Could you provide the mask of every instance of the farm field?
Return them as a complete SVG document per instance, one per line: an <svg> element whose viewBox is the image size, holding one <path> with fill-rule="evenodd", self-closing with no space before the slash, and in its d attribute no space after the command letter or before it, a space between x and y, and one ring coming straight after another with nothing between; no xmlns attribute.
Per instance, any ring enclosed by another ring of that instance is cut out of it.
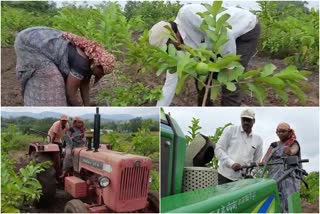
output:
<svg viewBox="0 0 320 214"><path fill-rule="evenodd" d="M3 213L11 212L54 213L63 213L67 202L73 199L64 189L63 183L57 183L57 188L55 196L47 206L36 206L37 197L39 197L39 190L41 193L41 184L39 187L34 181L40 167L44 167L43 163L32 163L32 155L28 154L30 144L39 143L42 145L48 145L47 137L42 134L34 134L31 129L39 131L46 134L51 126L57 119L52 117L44 118L37 118L29 116L9 117L5 116L7 112L1 112L1 153L2 183L1 187L2 193L1 201L2 201L1 209ZM156 115L152 115L147 118L136 117L131 119L113 120L104 120L101 124L101 128L100 143L111 145L113 151L121 152L129 154L134 154L150 158L152 163L150 173L151 179L149 185L149 191L155 195L159 195L159 133L158 120L154 118ZM93 129L93 123L92 119L86 119L85 123L87 130ZM155 212L149 207L147 207L147 212ZM129 118L125 114L122 118ZM52 112L47 112L47 114L52 114ZM18 187L22 191L17 191ZM29 111L26 107L25 112ZM157 114L156 108L154 113ZM25 181L30 180L30 183Z"/></svg>
<svg viewBox="0 0 320 214"><path fill-rule="evenodd" d="M115 55L117 61L114 75L107 75L90 90L91 105L132 106L154 106L161 95L161 88L164 83L165 76L161 63L163 58L156 58L159 51L149 45L147 31L156 23L161 20L173 20L182 4L173 2L133 2L129 1L122 10L119 4L107 2L94 7L84 4L76 6L68 2L58 8L45 2L42 7L26 3L19 6L2 1L2 37L1 52L2 62L1 73L2 82L1 91L2 95L1 102L3 106L23 106L20 85L15 75L16 60L13 44L16 33L30 26L48 26L81 35L103 44L106 49ZM279 2L260 2L261 11L252 11L258 15L262 30L257 54L250 61L248 70L264 71L266 65L272 64L276 66L271 82L267 79L260 78L257 83L254 75L249 77L249 82L244 84L242 105L253 106L261 105L270 106L319 106L319 72L318 68L319 36L318 22L319 12L314 9L309 10L305 8L302 2L287 5ZM191 76L184 73L186 81L181 83L181 89L172 102L172 106L197 106L197 92L193 77L198 77L194 70ZM278 75L285 70L290 65L290 72L299 73L296 80L295 75L283 78L279 81ZM219 107L219 92L213 103ZM197 58L190 58L191 66ZM175 65L170 65L172 69L176 69ZM83 17L82 21L76 17ZM254 86L248 84L250 81ZM301 30L300 25L304 26Z"/></svg>
<svg viewBox="0 0 320 214"><path fill-rule="evenodd" d="M2 48L2 72L1 76L2 80L1 88L2 92L1 103L5 106L19 106L23 105L23 99L20 92L20 86L18 81L15 76L15 54L13 48ZM179 95L174 98L172 105L175 106L196 106L197 102L195 98L197 97L197 92L194 81L190 80L187 84L186 89ZM306 106L315 106L319 105L319 72L314 71L306 82L310 88L306 93L308 100L307 98ZM126 73L128 75L135 78L135 80L140 81L152 88L162 83L164 76L157 78L151 73L141 75L137 75L128 69ZM281 68L285 67L283 60L275 59L270 59L269 57L261 56L254 56L248 66L253 69L269 62L271 62ZM112 88L112 81L110 81L110 76L106 76L100 81L96 87L93 87L90 93L91 97L96 97L100 89L108 89ZM276 98L274 94L270 93L264 106L282 106L281 102ZM243 104L250 106L257 106L258 104L254 98L248 95L244 99ZM299 100L293 96L289 101L288 106L295 106L299 105ZM155 100L148 105L155 105Z"/></svg>

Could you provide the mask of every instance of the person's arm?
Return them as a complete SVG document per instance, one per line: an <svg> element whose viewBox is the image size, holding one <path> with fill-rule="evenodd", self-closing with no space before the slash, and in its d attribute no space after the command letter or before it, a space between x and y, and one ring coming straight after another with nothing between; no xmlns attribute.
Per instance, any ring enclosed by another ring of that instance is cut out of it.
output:
<svg viewBox="0 0 320 214"><path fill-rule="evenodd" d="M292 156L297 154L299 150L299 145L297 143L293 143L290 147L286 147L285 146L284 151L287 155L291 155Z"/></svg>
<svg viewBox="0 0 320 214"><path fill-rule="evenodd" d="M162 98L157 102L156 106L170 106L171 103L175 94L176 86L177 88L178 79L178 75L176 72L172 74L168 72L167 70L165 83L162 89Z"/></svg>
<svg viewBox="0 0 320 214"><path fill-rule="evenodd" d="M215 155L221 163L222 164L226 166L231 168L235 163L228 155L226 152L229 145L229 143L231 136L231 129L229 127L225 129L217 143L215 149Z"/></svg>
<svg viewBox="0 0 320 214"><path fill-rule="evenodd" d="M79 99L77 94L78 90L79 89L81 84L81 80L76 77L70 73L67 78L66 85L66 94L68 103L73 106L81 106L82 104Z"/></svg>
<svg viewBox="0 0 320 214"><path fill-rule="evenodd" d="M262 160L259 164L261 166L265 165L266 163L267 165L267 161L271 156L273 152L273 148L277 147L277 142L274 142L273 144L272 142L268 149Z"/></svg>
<svg viewBox="0 0 320 214"><path fill-rule="evenodd" d="M89 106L90 104L90 98L89 94L90 88L90 78L88 79L83 79L80 84L80 89L81 97L83 101L83 105L85 106Z"/></svg>
<svg viewBox="0 0 320 214"><path fill-rule="evenodd" d="M263 142L260 138L259 140L262 142L260 143L259 143L254 154L254 157L253 162L257 163L257 165L260 161L262 157L263 153L262 144L263 146Z"/></svg>

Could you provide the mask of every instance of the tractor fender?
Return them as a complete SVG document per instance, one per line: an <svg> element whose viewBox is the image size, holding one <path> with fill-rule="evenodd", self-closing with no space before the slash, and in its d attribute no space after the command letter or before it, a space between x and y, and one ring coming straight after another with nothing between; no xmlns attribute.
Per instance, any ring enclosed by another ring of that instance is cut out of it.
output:
<svg viewBox="0 0 320 214"><path fill-rule="evenodd" d="M60 152L59 146L56 144L50 144L52 143L48 144L42 145L38 143L33 143L29 145L29 149L28 154L31 155L33 151L34 152Z"/></svg>

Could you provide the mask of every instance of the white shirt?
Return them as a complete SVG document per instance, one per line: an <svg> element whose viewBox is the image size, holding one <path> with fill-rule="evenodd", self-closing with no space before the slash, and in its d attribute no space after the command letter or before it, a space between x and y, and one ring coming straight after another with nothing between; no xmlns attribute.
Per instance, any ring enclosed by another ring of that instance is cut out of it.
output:
<svg viewBox="0 0 320 214"><path fill-rule="evenodd" d="M198 48L204 41L209 48L209 43L206 37L205 33L200 30L200 26L203 20L197 13L208 11L203 5L197 4L187 4L180 8L180 9L175 20L180 34L185 44L194 48ZM233 28L227 30L228 40L224 45L222 54L224 55L232 53L232 54L236 54L236 40L237 38L253 29L256 25L258 21L256 16L249 11L242 9L233 7L229 7L224 11L216 16L217 18L221 17L223 14L227 13L231 16L227 21ZM157 102L157 106L169 106L171 103L174 96L178 80L178 77L176 73L169 75L167 71L165 86L164 84L162 91L163 97Z"/></svg>
<svg viewBox="0 0 320 214"><path fill-rule="evenodd" d="M225 177L231 180L237 180L241 178L241 170L235 172L231 167L234 163L238 163L242 166L248 165L253 162L259 162L262 157L262 152L263 142L260 136L256 135L251 132L248 136L241 126L230 126L225 129L216 145L215 150L215 155L219 161L219 165L218 172Z"/></svg>
<svg viewBox="0 0 320 214"><path fill-rule="evenodd" d="M205 33L200 30L200 26L203 20L197 13L208 11L203 5L197 4L188 4L181 7L175 20L177 24L178 29L185 44L194 48L198 48L202 42L206 41L206 37ZM236 54L236 39L241 36L253 29L256 25L258 21L256 15L244 9L233 7L229 7L224 11L217 15L217 20L223 15L227 13L231 17L226 21L231 25L232 29L227 29L227 33L229 41L224 45L222 54L226 54L231 53Z"/></svg>

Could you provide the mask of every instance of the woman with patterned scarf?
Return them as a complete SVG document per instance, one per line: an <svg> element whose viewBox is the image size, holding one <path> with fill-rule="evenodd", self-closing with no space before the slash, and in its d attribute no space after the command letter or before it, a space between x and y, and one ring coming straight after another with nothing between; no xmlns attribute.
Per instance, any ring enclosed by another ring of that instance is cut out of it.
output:
<svg viewBox="0 0 320 214"><path fill-rule="evenodd" d="M72 152L73 148L76 148L84 146L86 141L85 140L84 134L86 129L83 121L80 117L76 116L78 117L74 117L72 127L68 129L64 137L64 140L66 144L65 152L65 156L63 160L63 172L61 176L59 177L63 178L65 176L66 172L70 170L72 167Z"/></svg>
<svg viewBox="0 0 320 214"><path fill-rule="evenodd" d="M280 123L277 127L276 132L280 140L280 141L272 143L269 148L262 161L263 164L267 161L271 163L283 162L282 161L281 157L294 156L298 156L300 160L301 158L300 146L296 138L294 130L290 128L290 125L286 123ZM300 191L300 187L301 181L295 178L295 172L292 172L292 175L281 181L278 185L279 190L281 193L280 197L281 201L282 212L288 213L288 203L287 199L292 193ZM282 176L285 172L283 163L278 165L274 165L270 166L269 172L268 174L270 178L276 179Z"/></svg>
<svg viewBox="0 0 320 214"><path fill-rule="evenodd" d="M115 62L114 56L109 53L99 44L77 35L47 27L33 27L21 31L17 36L14 44L17 57L16 72L17 77L21 84L24 101L24 106L78 106L82 105L86 106L90 105L89 92L91 75L95 76L95 83L99 81L103 76L112 72L114 68ZM80 88L81 99L77 96Z"/></svg>

